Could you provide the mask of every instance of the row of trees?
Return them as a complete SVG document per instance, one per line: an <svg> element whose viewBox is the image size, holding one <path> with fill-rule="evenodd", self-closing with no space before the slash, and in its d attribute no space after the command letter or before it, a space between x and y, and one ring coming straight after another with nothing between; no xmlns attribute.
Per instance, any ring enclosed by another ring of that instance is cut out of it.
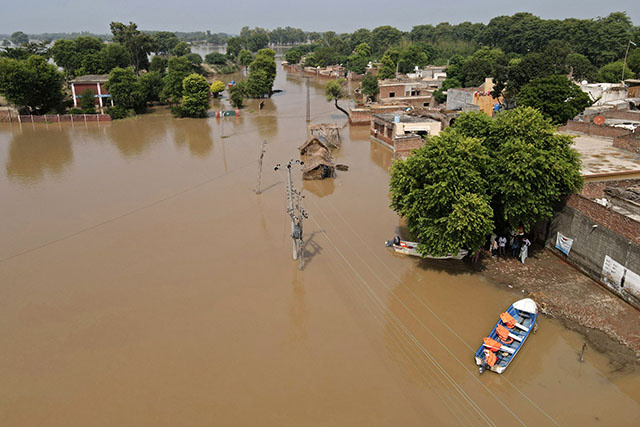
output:
<svg viewBox="0 0 640 427"><path fill-rule="evenodd" d="M407 219L410 232L420 243L418 248L421 253L439 256L457 252L462 248L474 250L482 247L488 235L497 230L501 232L508 228L524 227L527 232L539 220L550 220L562 197L577 191L582 185L579 154L571 147L571 137L555 133L555 128L539 111L528 107L520 107L491 118L479 112L463 114L453 124L438 135L427 139L425 146L415 151L411 157L394 163L391 170L391 207Z"/></svg>
<svg viewBox="0 0 640 427"><path fill-rule="evenodd" d="M246 97L255 98L261 98L267 96L271 96L273 92L273 84L275 80L276 74L275 52L271 49L266 48L258 51L255 57L249 64L249 75L247 79L239 82L233 87L230 90L231 104L238 108L242 106L243 99Z"/></svg>

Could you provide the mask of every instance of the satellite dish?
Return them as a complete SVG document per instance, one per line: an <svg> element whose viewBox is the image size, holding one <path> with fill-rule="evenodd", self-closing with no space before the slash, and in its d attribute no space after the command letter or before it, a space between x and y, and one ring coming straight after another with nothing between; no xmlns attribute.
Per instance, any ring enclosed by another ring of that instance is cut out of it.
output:
<svg viewBox="0 0 640 427"><path fill-rule="evenodd" d="M601 115L600 115L593 117L593 123L597 125L601 125L605 123L605 117Z"/></svg>

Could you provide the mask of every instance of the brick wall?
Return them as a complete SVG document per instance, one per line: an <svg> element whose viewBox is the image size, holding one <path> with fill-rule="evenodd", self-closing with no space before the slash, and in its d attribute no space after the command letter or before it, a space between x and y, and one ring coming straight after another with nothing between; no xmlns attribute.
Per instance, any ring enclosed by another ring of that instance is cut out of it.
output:
<svg viewBox="0 0 640 427"><path fill-rule="evenodd" d="M411 151L415 149L420 148L424 146L425 140L421 137L417 135L413 135L394 139L394 158L403 158L411 155Z"/></svg>
<svg viewBox="0 0 640 427"><path fill-rule="evenodd" d="M635 243L640 245L640 223L634 220L607 208L592 201L581 195L571 195L567 201L567 206L574 208L589 218L595 223L609 229L614 232Z"/></svg>
<svg viewBox="0 0 640 427"><path fill-rule="evenodd" d="M567 124L558 128L559 131L564 132L569 131L582 133L587 135L598 136L613 138L627 135L631 132L629 130L600 125L596 125L592 123L572 121L569 121Z"/></svg>
<svg viewBox="0 0 640 427"><path fill-rule="evenodd" d="M637 130L636 132L614 138L613 145L614 147L626 150L635 153L640 154L640 131Z"/></svg>
<svg viewBox="0 0 640 427"><path fill-rule="evenodd" d="M372 111L369 109L362 108L364 109L350 109L349 114L349 123L352 125L370 125L371 121Z"/></svg>
<svg viewBox="0 0 640 427"><path fill-rule="evenodd" d="M388 85L380 86L380 90L379 97L380 99L385 98L389 98L392 91L395 97L404 97L404 89L405 87L402 83L397 85Z"/></svg>

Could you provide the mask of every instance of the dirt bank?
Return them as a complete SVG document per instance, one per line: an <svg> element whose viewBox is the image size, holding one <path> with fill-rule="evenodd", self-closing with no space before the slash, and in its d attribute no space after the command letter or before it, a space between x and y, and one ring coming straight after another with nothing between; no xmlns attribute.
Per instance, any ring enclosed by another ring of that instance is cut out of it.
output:
<svg viewBox="0 0 640 427"><path fill-rule="evenodd" d="M585 337L588 347L604 353L609 356L613 370L632 369L640 365L640 313L621 299L610 293L596 282L572 267L547 249L538 249L529 257L524 265L514 258L508 257L491 257L486 252L477 269L499 286L505 286L530 296L541 306L541 310L544 314L561 320L567 327L580 333Z"/></svg>

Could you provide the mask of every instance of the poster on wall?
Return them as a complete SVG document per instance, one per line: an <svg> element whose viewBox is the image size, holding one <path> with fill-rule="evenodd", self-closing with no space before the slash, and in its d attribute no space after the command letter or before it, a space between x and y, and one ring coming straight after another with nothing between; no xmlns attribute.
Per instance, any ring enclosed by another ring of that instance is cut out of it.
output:
<svg viewBox="0 0 640 427"><path fill-rule="evenodd" d="M608 256L605 256L605 260L603 264L602 275L602 279L606 284L613 285L630 294L637 298L640 298L640 275L628 269Z"/></svg>
<svg viewBox="0 0 640 427"><path fill-rule="evenodd" d="M556 248L568 256L571 249L573 243L573 239L571 239L563 235L559 232L557 234L556 244Z"/></svg>

